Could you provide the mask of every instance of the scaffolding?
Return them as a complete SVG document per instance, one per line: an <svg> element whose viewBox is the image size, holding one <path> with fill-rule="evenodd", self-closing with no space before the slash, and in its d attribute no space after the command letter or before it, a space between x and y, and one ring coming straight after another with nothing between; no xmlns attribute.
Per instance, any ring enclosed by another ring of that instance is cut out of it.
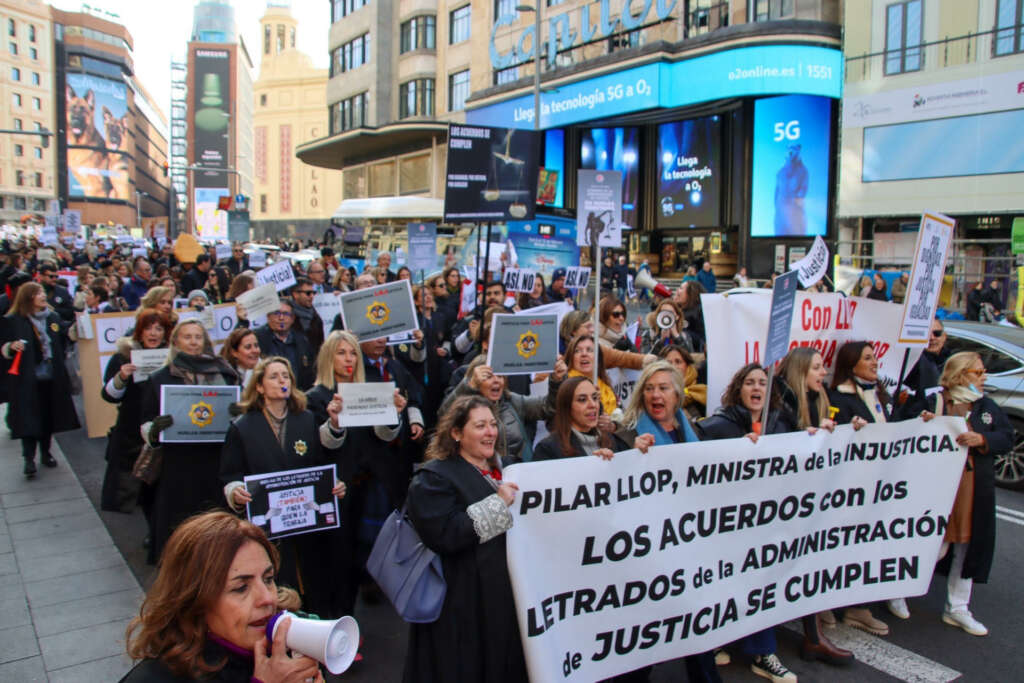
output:
<svg viewBox="0 0 1024 683"><path fill-rule="evenodd" d="M174 215L169 217L170 225L169 237L187 229L188 206L189 202L187 184L187 99L188 95L187 80L187 63L179 61L171 61L170 141L169 168L172 192L174 196Z"/></svg>

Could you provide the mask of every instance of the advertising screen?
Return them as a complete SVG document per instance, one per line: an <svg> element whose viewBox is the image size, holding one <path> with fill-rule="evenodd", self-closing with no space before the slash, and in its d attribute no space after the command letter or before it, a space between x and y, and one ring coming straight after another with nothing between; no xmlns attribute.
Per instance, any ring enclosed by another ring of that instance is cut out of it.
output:
<svg viewBox="0 0 1024 683"><path fill-rule="evenodd" d="M639 176L639 129L635 127L617 127L581 130L580 169L607 170L614 170L622 173L622 221L624 227L636 228Z"/></svg>
<svg viewBox="0 0 1024 683"><path fill-rule="evenodd" d="M538 204L555 207L564 207L564 162L565 146L564 142L565 132L559 129L545 131L543 136L542 165L538 189Z"/></svg>
<svg viewBox="0 0 1024 683"><path fill-rule="evenodd" d="M134 201L134 189L132 185L133 158L130 153L130 131L132 118L128 110L126 85L122 82L80 73L68 73L66 77L66 129L68 188L70 196L129 200Z"/></svg>
<svg viewBox="0 0 1024 683"><path fill-rule="evenodd" d="M530 130L452 125L449 130L448 153L444 213L446 220L457 222L483 221L528 220L533 217L536 204L538 178L538 132Z"/></svg>
<svg viewBox="0 0 1024 683"><path fill-rule="evenodd" d="M230 194L229 188L222 188L196 188L194 198L195 224L195 235L197 239L205 241L222 240L228 240L228 211L217 210L219 197Z"/></svg>
<svg viewBox="0 0 1024 683"><path fill-rule="evenodd" d="M231 105L230 101L231 69L230 53L226 50L195 48L193 55L193 82L191 108L193 139L193 162L196 166L222 169L234 166L229 157L231 134ZM218 198L223 195L231 195L228 174L222 171L205 171L197 170L193 173L194 201L194 222L197 236L203 239L227 239L227 212L217 210Z"/></svg>
<svg viewBox="0 0 1024 683"><path fill-rule="evenodd" d="M829 191L831 184L829 173L831 112L831 98L807 95L789 95L756 100L754 107L753 166L752 175L751 236L758 237L805 236L826 235Z"/></svg>
<svg viewBox="0 0 1024 683"><path fill-rule="evenodd" d="M718 115L663 124L658 127L658 193L657 224L659 228L709 227L719 225L720 189L720 119Z"/></svg>

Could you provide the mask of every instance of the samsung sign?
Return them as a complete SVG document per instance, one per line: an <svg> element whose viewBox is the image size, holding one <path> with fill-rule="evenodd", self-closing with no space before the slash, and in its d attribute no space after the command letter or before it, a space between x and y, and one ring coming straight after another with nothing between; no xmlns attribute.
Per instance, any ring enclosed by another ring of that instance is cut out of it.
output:
<svg viewBox="0 0 1024 683"><path fill-rule="evenodd" d="M554 128L646 109L679 107L726 98L782 94L804 94L840 98L842 91L842 52L821 46L783 46L756 46L727 50L672 63L648 64L570 84L559 84L556 91L541 93L540 129ZM532 93L467 111L466 122L470 124L528 128L533 126L534 107Z"/></svg>

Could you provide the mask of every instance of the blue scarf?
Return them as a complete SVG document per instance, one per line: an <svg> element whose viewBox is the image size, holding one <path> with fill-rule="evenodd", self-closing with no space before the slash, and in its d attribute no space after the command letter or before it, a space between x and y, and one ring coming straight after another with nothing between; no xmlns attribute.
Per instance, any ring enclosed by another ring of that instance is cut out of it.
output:
<svg viewBox="0 0 1024 683"><path fill-rule="evenodd" d="M646 412L641 412L637 420L636 429L637 434L651 433L655 438L655 445L669 445L675 443L667 431L659 424L650 418ZM676 414L676 419L683 433L685 442L695 442L699 440L690 423L683 413L682 409L677 409Z"/></svg>

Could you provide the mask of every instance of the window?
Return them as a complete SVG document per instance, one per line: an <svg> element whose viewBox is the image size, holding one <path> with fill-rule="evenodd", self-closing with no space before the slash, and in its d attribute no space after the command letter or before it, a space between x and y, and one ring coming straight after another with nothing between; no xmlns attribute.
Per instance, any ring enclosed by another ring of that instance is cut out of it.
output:
<svg viewBox="0 0 1024 683"><path fill-rule="evenodd" d="M35 172L34 177L34 186L37 188L43 188L43 172Z"/></svg>
<svg viewBox="0 0 1024 683"><path fill-rule="evenodd" d="M365 126L367 125L369 94L364 92L342 101L333 104L331 108L331 120L330 133L335 133Z"/></svg>
<svg viewBox="0 0 1024 683"><path fill-rule="evenodd" d="M267 95L265 94L261 94L260 97L260 106L266 106L267 104Z"/></svg>
<svg viewBox="0 0 1024 683"><path fill-rule="evenodd" d="M43 130L42 129L42 124L39 122L33 122L33 126L34 130L39 131ZM20 126L20 119L19 121L19 128Z"/></svg>
<svg viewBox="0 0 1024 683"><path fill-rule="evenodd" d="M757 0L749 4L752 8L754 21L769 21L794 17L794 0Z"/></svg>
<svg viewBox="0 0 1024 683"><path fill-rule="evenodd" d="M24 197L14 197L14 210L26 210L26 201ZM20 174L21 172L17 172Z"/></svg>
<svg viewBox="0 0 1024 683"><path fill-rule="evenodd" d="M400 54L418 49L435 49L436 19L434 15L422 15L411 19L403 23L400 28Z"/></svg>
<svg viewBox="0 0 1024 683"><path fill-rule="evenodd" d="M296 31L295 27L289 27L289 47L295 48Z"/></svg>
<svg viewBox="0 0 1024 683"><path fill-rule="evenodd" d="M8 34L12 37L16 37L16 24L14 19L8 19Z"/></svg>
<svg viewBox="0 0 1024 683"><path fill-rule="evenodd" d="M32 207L34 211L46 211L46 204L45 200L38 198L34 198L32 201Z"/></svg>
<svg viewBox="0 0 1024 683"><path fill-rule="evenodd" d="M271 37L271 28L269 24L264 26L264 54L270 55Z"/></svg>
<svg viewBox="0 0 1024 683"><path fill-rule="evenodd" d="M18 46L16 42L12 41L9 44L9 50L10 54L15 55L19 54L18 53Z"/></svg>
<svg viewBox="0 0 1024 683"><path fill-rule="evenodd" d="M37 72L32 72L31 77L31 83L36 86L40 85L41 81L40 74Z"/></svg>
<svg viewBox="0 0 1024 683"><path fill-rule="evenodd" d="M495 19L508 15L516 16L516 0L495 0L494 5L495 9L495 13L494 15Z"/></svg>
<svg viewBox="0 0 1024 683"><path fill-rule="evenodd" d="M30 47L29 54L31 59L34 60L38 60L38 52L36 48L34 47Z"/></svg>
<svg viewBox="0 0 1024 683"><path fill-rule="evenodd" d="M12 97L13 99L14 106L18 107L22 107L22 99L20 93L13 93Z"/></svg>
<svg viewBox="0 0 1024 683"><path fill-rule="evenodd" d="M922 50L920 46L922 35L922 0L906 0L888 5L886 9L886 35L885 74L890 75L920 70L922 65Z"/></svg>
<svg viewBox="0 0 1024 683"><path fill-rule="evenodd" d="M945 346L951 353L968 352L974 352L979 354L985 367L989 374L998 374L1017 370L1022 366L1019 360L1005 352L983 343L959 336L956 329L947 328L947 341Z"/></svg>
<svg viewBox="0 0 1024 683"><path fill-rule="evenodd" d="M41 147L34 147L33 150L34 158L37 159L41 159L43 158L42 149Z"/></svg>
<svg viewBox="0 0 1024 683"><path fill-rule="evenodd" d="M512 82L518 80L519 76L519 67L517 66L512 67L500 70L494 72L494 84L499 85Z"/></svg>
<svg viewBox="0 0 1024 683"><path fill-rule="evenodd" d="M470 94L470 70L465 70L449 75L449 102L448 107L449 111L459 111L465 109L466 101Z"/></svg>
<svg viewBox="0 0 1024 683"><path fill-rule="evenodd" d="M466 5L450 12L449 43L454 44L466 41L470 38L471 20L471 5Z"/></svg>
<svg viewBox="0 0 1024 683"><path fill-rule="evenodd" d="M19 130L23 130L22 123L22 119L18 118L13 119L14 129ZM20 98L16 101L20 104ZM16 93L16 97L19 97Z"/></svg>
<svg viewBox="0 0 1024 683"><path fill-rule="evenodd" d="M24 185L24 172L20 169L15 171L15 179L16 185L20 186Z"/></svg>
<svg viewBox="0 0 1024 683"><path fill-rule="evenodd" d="M331 76L354 69L370 61L370 34L368 33L354 39L334 50L331 65Z"/></svg>
<svg viewBox="0 0 1024 683"><path fill-rule="evenodd" d="M30 24L28 27L29 31L29 41L35 44L36 40L36 30L35 26Z"/></svg>
<svg viewBox="0 0 1024 683"><path fill-rule="evenodd" d="M277 30L276 49L278 53L283 52L285 45L285 25L277 25Z"/></svg>
<svg viewBox="0 0 1024 683"><path fill-rule="evenodd" d="M267 205L268 201L267 198L267 194L261 194L260 197L260 205L259 203L261 213L266 213L268 209L267 210Z"/></svg>
<svg viewBox="0 0 1024 683"><path fill-rule="evenodd" d="M1024 4L1024 0L998 0L996 22L995 55L1000 56L1024 51Z"/></svg>
<svg viewBox="0 0 1024 683"><path fill-rule="evenodd" d="M11 77L13 81L20 81L20 69L17 67L11 67Z"/></svg>
<svg viewBox="0 0 1024 683"><path fill-rule="evenodd" d="M19 144L14 144L14 156L19 157L24 156L23 145Z"/></svg>
<svg viewBox="0 0 1024 683"><path fill-rule="evenodd" d="M367 5L369 0L332 0L332 22L340 21L344 17Z"/></svg>
<svg viewBox="0 0 1024 683"><path fill-rule="evenodd" d="M40 110L41 108L41 99L38 97L33 97L32 100L32 105L34 110Z"/></svg>
<svg viewBox="0 0 1024 683"><path fill-rule="evenodd" d="M430 116L434 114L434 79L416 79L400 85L399 100L399 119L414 116Z"/></svg>

